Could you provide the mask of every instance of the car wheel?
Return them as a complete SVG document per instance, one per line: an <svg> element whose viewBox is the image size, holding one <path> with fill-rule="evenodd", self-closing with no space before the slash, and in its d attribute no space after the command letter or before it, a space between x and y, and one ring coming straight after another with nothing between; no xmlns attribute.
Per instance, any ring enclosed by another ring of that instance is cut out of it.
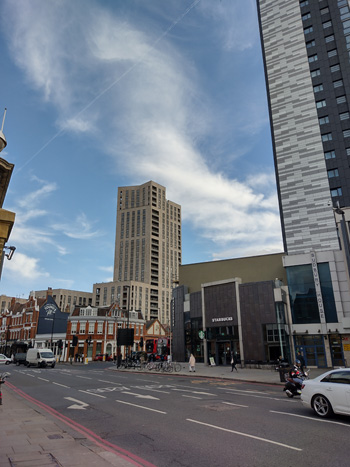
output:
<svg viewBox="0 0 350 467"><path fill-rule="evenodd" d="M55 367L55 363L54 362L51 366L51 368L54 368Z"/></svg>
<svg viewBox="0 0 350 467"><path fill-rule="evenodd" d="M321 395L315 395L312 401L312 407L317 415L325 418L330 416L333 414L333 410L331 404L327 398L325 396Z"/></svg>
<svg viewBox="0 0 350 467"><path fill-rule="evenodd" d="M18 360L16 363L16 366L19 366L20 364L20 362Z"/></svg>

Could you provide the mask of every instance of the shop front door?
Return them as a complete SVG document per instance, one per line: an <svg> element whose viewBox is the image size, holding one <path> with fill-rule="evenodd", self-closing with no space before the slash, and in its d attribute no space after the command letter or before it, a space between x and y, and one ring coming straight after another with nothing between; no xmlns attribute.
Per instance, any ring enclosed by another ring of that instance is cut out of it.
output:
<svg viewBox="0 0 350 467"><path fill-rule="evenodd" d="M216 345L216 364L219 365L229 365L231 360L231 353L232 343L229 341L226 341L222 342L217 342Z"/></svg>

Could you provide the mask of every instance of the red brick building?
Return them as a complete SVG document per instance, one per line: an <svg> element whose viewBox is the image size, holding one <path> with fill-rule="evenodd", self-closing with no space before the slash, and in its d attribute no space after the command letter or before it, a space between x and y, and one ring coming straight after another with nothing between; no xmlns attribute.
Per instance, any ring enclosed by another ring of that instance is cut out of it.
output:
<svg viewBox="0 0 350 467"><path fill-rule="evenodd" d="M129 328L134 330L134 344L132 348L129 348L129 352L140 350L140 342L143 337L145 322L140 311L132 311L128 312L119 308L116 304L106 307L76 307L71 314L68 320L67 331L68 350L67 356L72 357L79 356L80 359L82 355L92 361L97 355L102 354L112 356L116 355L119 350L124 358L126 349L124 345L117 349L118 341L117 343L118 329L125 329ZM76 335L77 344L73 347L73 339Z"/></svg>

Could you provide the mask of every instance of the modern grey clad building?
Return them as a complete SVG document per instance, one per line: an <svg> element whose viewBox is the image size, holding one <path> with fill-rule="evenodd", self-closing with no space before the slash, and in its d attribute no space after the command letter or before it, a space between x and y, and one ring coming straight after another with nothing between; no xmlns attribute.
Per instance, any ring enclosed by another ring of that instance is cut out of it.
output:
<svg viewBox="0 0 350 467"><path fill-rule="evenodd" d="M257 0L262 45L264 60L281 220L285 251L284 263L287 273L295 344L312 363L322 366L344 362L345 341L350 337L349 246L350 168L350 12L348 0Z"/></svg>

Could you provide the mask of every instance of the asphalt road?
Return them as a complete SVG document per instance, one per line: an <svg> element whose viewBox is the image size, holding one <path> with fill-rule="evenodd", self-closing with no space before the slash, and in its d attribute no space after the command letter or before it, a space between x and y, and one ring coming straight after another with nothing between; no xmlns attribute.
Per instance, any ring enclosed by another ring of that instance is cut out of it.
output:
<svg viewBox="0 0 350 467"><path fill-rule="evenodd" d="M17 367L11 369L11 384L72 420L79 426L92 431L103 439L131 452L158 467L229 466L293 466L298 465L321 466L347 465L349 457L348 444L350 433L350 418L337 417L327 420L319 419L296 399L288 399L279 386L164 374L151 374L132 371L117 371L108 363L97 363L82 366L60 366L44 369Z"/></svg>

